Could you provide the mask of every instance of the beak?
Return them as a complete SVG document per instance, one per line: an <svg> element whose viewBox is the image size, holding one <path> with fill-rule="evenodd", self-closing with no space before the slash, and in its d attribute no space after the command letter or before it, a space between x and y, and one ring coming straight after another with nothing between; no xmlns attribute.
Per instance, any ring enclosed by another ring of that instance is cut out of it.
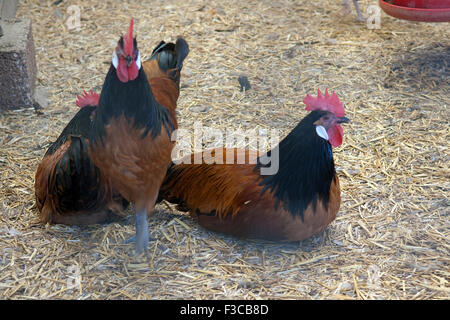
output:
<svg viewBox="0 0 450 320"><path fill-rule="evenodd" d="M127 56L126 59L128 68L130 66L132 61L132 57L131 56Z"/></svg>
<svg viewBox="0 0 450 320"><path fill-rule="evenodd" d="M343 123L348 123L351 121L346 117L339 117L338 116L337 121L338 124Z"/></svg>

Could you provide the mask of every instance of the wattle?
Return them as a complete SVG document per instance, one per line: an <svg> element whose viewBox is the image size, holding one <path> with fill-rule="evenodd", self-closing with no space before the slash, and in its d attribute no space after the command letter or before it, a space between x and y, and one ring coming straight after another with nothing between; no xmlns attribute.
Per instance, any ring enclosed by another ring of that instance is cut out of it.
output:
<svg viewBox="0 0 450 320"><path fill-rule="evenodd" d="M328 140L333 147L336 147L341 145L343 140L343 129L341 125L339 124L335 124L334 126L330 127L327 131L328 137L329 135L329 140Z"/></svg>
<svg viewBox="0 0 450 320"><path fill-rule="evenodd" d="M128 68L125 62L125 61L120 60L119 63L117 70L117 75L120 81L125 83L129 81L131 81L137 78L139 71L139 70L135 62L133 62Z"/></svg>

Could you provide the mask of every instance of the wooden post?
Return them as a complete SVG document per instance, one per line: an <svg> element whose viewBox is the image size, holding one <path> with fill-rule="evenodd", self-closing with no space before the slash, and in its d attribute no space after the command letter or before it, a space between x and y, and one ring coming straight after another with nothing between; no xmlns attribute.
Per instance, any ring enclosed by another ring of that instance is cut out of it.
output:
<svg viewBox="0 0 450 320"><path fill-rule="evenodd" d="M18 0L0 0L0 25L2 36L0 36L0 113L5 110L11 110L26 107L31 107L34 103L34 97L36 77L36 66L32 33L31 21L26 19L15 19L18 4Z"/></svg>
<svg viewBox="0 0 450 320"><path fill-rule="evenodd" d="M18 5L18 0L0 0L0 20L5 19L11 19L15 18ZM3 31L1 25L0 27L0 37L4 36L3 35Z"/></svg>

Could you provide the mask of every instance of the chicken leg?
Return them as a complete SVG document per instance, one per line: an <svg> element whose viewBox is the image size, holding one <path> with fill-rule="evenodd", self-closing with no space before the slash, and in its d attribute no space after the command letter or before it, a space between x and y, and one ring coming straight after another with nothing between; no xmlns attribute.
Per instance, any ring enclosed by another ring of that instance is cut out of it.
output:
<svg viewBox="0 0 450 320"><path fill-rule="evenodd" d="M363 17L359 7L358 0L353 0L354 5L358 16L357 19L357 21L365 21L364 17ZM343 4L345 13L348 14L350 13L350 5L349 0L343 0Z"/></svg>
<svg viewBox="0 0 450 320"><path fill-rule="evenodd" d="M137 212L136 213L136 239L135 243L136 247L136 254L138 255L142 254L144 250L147 257L148 255L149 238L149 234L148 227L149 229L147 218L147 214L145 209L141 210L143 211Z"/></svg>
<svg viewBox="0 0 450 320"><path fill-rule="evenodd" d="M155 240L154 238L150 238L148 229L149 229L147 218L147 214L145 208L144 210L135 213L136 221L136 234L128 239L124 240L124 245L135 241L136 255L140 256L144 252L147 257L148 255L148 248L150 240Z"/></svg>

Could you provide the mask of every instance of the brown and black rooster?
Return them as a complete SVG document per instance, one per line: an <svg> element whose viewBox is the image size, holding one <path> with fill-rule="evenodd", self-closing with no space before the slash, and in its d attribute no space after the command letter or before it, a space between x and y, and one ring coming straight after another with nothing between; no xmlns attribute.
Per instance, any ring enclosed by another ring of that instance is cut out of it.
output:
<svg viewBox="0 0 450 320"><path fill-rule="evenodd" d="M111 66L105 79L92 126L90 138L90 156L102 173L110 179L113 185L123 197L135 205L136 223L136 236L132 238L136 244L136 253L148 252L149 234L147 216L153 209L157 198L159 189L171 160L171 153L174 146L171 135L177 127L175 110L179 92L180 72L185 58L190 50L184 39L178 38L175 44L161 42L154 51L151 59L142 65L136 39L133 36L133 19L126 35L120 39L114 52Z"/></svg>
<svg viewBox="0 0 450 320"><path fill-rule="evenodd" d="M160 190L159 201L164 200L178 204L177 208L182 211L186 211L203 226L211 230L242 237L247 237L286 241L299 241L323 231L335 218L340 206L340 193L339 180L335 170L332 148L342 144L343 130L340 124L349 121L345 116L343 105L335 93L330 96L327 91L323 97L319 90L317 99L309 95L303 100L310 112L275 148L265 154L265 159L259 157L256 151L237 149L218 149L188 156L170 167ZM278 170L269 175L262 175L262 169L273 165L274 161L278 161ZM246 164L237 164L237 159L245 155ZM218 153L222 163L213 163ZM234 162L227 158L231 154L234 158ZM196 164L196 159L202 159L201 163ZM269 157L270 164L264 164Z"/></svg>
<svg viewBox="0 0 450 320"><path fill-rule="evenodd" d="M92 223L103 220L97 208L105 207L100 198L89 192L89 186L97 190L108 190L122 203L134 202L136 209L136 248L137 254L147 250L149 236L146 216L153 208L160 186L170 162L170 156L174 143L170 138L172 131L177 128L175 110L179 92L180 74L184 60L189 52L188 45L184 39L178 38L175 44L161 41L153 52L149 60L141 62L136 40L133 36L133 20L131 20L129 30L125 36L121 37L115 50L110 68L105 79L100 97L86 96L83 107L71 121L55 143L46 154L38 169L36 176L36 197L41 218L43 214L41 202L57 191L61 192L53 197L51 210L46 211L50 222L71 224ZM96 219L88 220L85 205L78 193L72 192L72 181L64 180L65 184L49 185L44 181L52 179L50 173L57 166L62 174L60 180L67 175L75 176L80 179L86 193L92 197L93 210L88 211ZM82 154L78 151L82 148L69 148L68 136L72 142L74 135L83 135ZM82 160L91 164L95 169L96 175L84 168L79 169L79 160L83 156ZM60 194L70 195L70 201L66 201L64 211L58 204L62 198ZM71 166L59 164L59 158L67 159ZM72 219L60 217L67 217L69 211Z"/></svg>

